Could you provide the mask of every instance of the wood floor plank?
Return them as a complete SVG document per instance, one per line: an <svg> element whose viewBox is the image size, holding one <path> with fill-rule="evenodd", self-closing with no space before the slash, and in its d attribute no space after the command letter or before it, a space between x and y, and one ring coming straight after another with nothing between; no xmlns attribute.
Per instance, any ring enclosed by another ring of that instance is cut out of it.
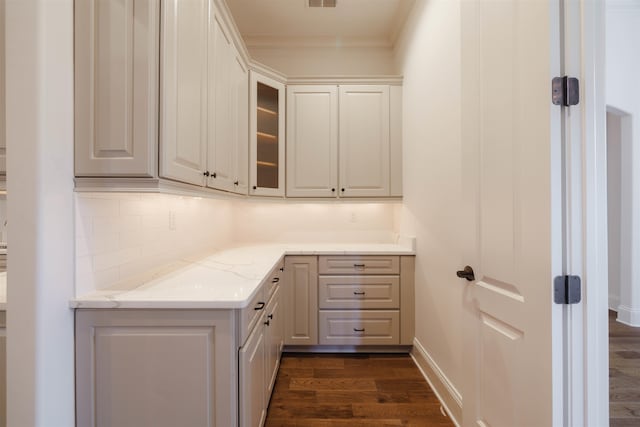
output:
<svg viewBox="0 0 640 427"><path fill-rule="evenodd" d="M453 427L452 421L442 414L439 401L410 357L406 354L392 355L366 354L344 355L284 354L268 411L266 427L284 426L325 427L331 426L370 427L380 426Z"/></svg>
<svg viewBox="0 0 640 427"><path fill-rule="evenodd" d="M340 391L344 390L355 391L377 391L375 380L367 378L291 378L289 386L291 390L335 390Z"/></svg>
<svg viewBox="0 0 640 427"><path fill-rule="evenodd" d="M434 403L426 406L424 403L396 403L374 404L353 403L352 408L354 416L361 418L371 418L375 419L386 418L425 418L441 415L439 403Z"/></svg>
<svg viewBox="0 0 640 427"><path fill-rule="evenodd" d="M640 328L632 327L616 321L616 312L609 311L609 355L610 367L609 371L610 427L617 427L640 426Z"/></svg>

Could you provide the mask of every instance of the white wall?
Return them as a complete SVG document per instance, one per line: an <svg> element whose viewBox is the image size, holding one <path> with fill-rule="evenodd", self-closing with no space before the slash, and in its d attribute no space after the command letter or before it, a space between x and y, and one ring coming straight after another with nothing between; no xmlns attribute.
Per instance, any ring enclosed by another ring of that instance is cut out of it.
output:
<svg viewBox="0 0 640 427"><path fill-rule="evenodd" d="M268 66L288 76L351 76L374 75L392 75L394 68L392 48L384 47L368 47L340 46L328 47L265 47L249 46L249 51L252 59Z"/></svg>
<svg viewBox="0 0 640 427"><path fill-rule="evenodd" d="M620 301L620 287L622 263L621 258L621 223L622 219L621 210L621 171L622 117L616 114L607 112L607 196L608 210L607 214L608 222L608 250L609 268L608 272L609 288L609 308L617 312Z"/></svg>
<svg viewBox="0 0 640 427"><path fill-rule="evenodd" d="M462 379L462 294L464 286L455 275L455 271L461 268L461 246L458 233L461 204L461 127L460 2L453 0L418 0L410 16L410 21L398 47L397 60L398 72L404 74L403 99L403 164L404 202L400 220L400 234L413 235L417 237L416 280L416 341L430 360L430 378L453 414L460 421L460 405L451 396L459 395ZM418 359L426 356L418 352Z"/></svg>
<svg viewBox="0 0 640 427"><path fill-rule="evenodd" d="M73 311L67 306L74 293L74 265L73 152L73 0L12 0L6 2L6 89L7 178L9 235L7 329L7 425L11 427L71 427L75 425L74 400L74 328Z"/></svg>
<svg viewBox="0 0 640 427"><path fill-rule="evenodd" d="M640 44L640 2L627 0L608 0L607 5L606 30L606 104L631 115L632 143L626 154L624 144L622 150L622 193L626 192L625 185L632 185L628 190L632 200L622 200L623 208L622 216L629 215L631 220L628 232L622 231L622 247L628 249L629 254L622 253L621 257L629 256L629 266L625 267L623 262L621 281L620 302L618 309L618 320L628 324L640 326L640 149L640 86L637 82L640 71L640 56L637 51ZM625 161L627 161L631 170L625 172ZM624 275L625 268L630 269L630 274Z"/></svg>

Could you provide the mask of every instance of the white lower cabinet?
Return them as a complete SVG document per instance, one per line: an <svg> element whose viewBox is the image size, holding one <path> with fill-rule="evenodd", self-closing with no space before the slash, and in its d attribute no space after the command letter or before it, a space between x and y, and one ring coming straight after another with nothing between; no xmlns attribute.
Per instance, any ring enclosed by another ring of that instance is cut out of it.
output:
<svg viewBox="0 0 640 427"><path fill-rule="evenodd" d="M240 378L239 382L240 386L239 403L240 407L240 425L243 427L253 427L260 426L264 423L266 416L265 395L266 390L264 386L265 380L266 367L265 358L266 354L265 347L265 329L260 325L253 330L253 331L239 352Z"/></svg>
<svg viewBox="0 0 640 427"><path fill-rule="evenodd" d="M283 322L279 286L282 264L279 264L265 281L247 307L241 310L159 309L76 309L76 411L78 427L114 427L236 426L258 427L263 425L280 361L283 344ZM0 333L0 351L4 348L4 338Z"/></svg>
<svg viewBox="0 0 640 427"><path fill-rule="evenodd" d="M412 346L414 334L414 268L415 260L414 256L358 255L326 255L322 256L303 256L287 257L285 262L287 278L286 331L285 344L304 346Z"/></svg>
<svg viewBox="0 0 640 427"><path fill-rule="evenodd" d="M267 320L265 322L265 353L266 369L265 373L266 387L266 393L265 406L268 406L269 400L275 384L284 342L284 320L282 307L280 301L280 290L278 285L265 312Z"/></svg>
<svg viewBox="0 0 640 427"><path fill-rule="evenodd" d="M318 260L316 256L287 256L285 260L285 269L286 279L285 283L286 295L285 299L286 315L285 337L284 341L286 345L314 345L318 344L317 312L318 308Z"/></svg>
<svg viewBox="0 0 640 427"><path fill-rule="evenodd" d="M391 349L412 344L414 333L414 256L349 256L287 256L264 280L246 308L240 309L76 309L76 418L78 427L130 427L223 426L259 427L264 424L284 345L310 346L387 346ZM4 313L0 312L0 368L4 366ZM0 369L0 410L3 404L5 371Z"/></svg>
<svg viewBox="0 0 640 427"><path fill-rule="evenodd" d="M165 310L77 309L76 314L76 411L78 427L112 427L237 426L237 348L233 335L235 314L233 310Z"/></svg>
<svg viewBox="0 0 640 427"><path fill-rule="evenodd" d="M239 350L239 367L240 371L239 392L239 419L241 427L255 427L262 426L265 420L270 398L276 378L283 346L283 317L281 311L279 297L279 286L276 285L267 304L261 303L262 308L260 319L255 325L248 338Z"/></svg>

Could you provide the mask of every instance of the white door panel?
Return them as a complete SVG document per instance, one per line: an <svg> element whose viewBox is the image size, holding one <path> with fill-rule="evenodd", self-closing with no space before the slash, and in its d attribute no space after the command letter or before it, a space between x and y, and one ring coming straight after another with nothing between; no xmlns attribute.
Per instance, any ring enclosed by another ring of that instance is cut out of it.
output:
<svg viewBox="0 0 640 427"><path fill-rule="evenodd" d="M553 114L560 115L560 108L551 104L550 85L556 48L552 48L552 18L560 9L545 1L508 0L497 2L477 0L463 3L462 65L463 181L468 229L469 250L465 257L475 270L475 281L467 282L465 345L464 426L554 426L557 405L562 405L554 386L552 368L553 351L562 351L552 346L552 329L555 325L552 297L553 268L560 254L552 250L552 212L562 212L552 205L552 185L562 185L552 181L552 156L561 136L551 124Z"/></svg>
<svg viewBox="0 0 640 427"><path fill-rule="evenodd" d="M340 151L339 170L340 196L349 197L390 196L390 180L389 159L390 153L389 114L389 86L344 85L339 88L340 96L339 131Z"/></svg>
<svg viewBox="0 0 640 427"><path fill-rule="evenodd" d="M214 188L229 191L234 190L235 168L235 159L233 133L233 111L236 101L232 96L232 78L231 73L233 69L233 48L223 24L217 18L212 21L213 53L210 68L212 75L209 93L210 98L209 121L208 167L210 172L208 180L208 185Z"/></svg>
<svg viewBox="0 0 640 427"><path fill-rule="evenodd" d="M162 46L161 135L160 175L164 177L195 184L202 185L204 181L203 173L206 168L207 112L207 39L208 1L204 0L181 2L174 0L165 0L162 4Z"/></svg>
<svg viewBox="0 0 640 427"><path fill-rule="evenodd" d="M287 197L337 197L337 187L338 131L337 127L338 117L337 86L287 86Z"/></svg>

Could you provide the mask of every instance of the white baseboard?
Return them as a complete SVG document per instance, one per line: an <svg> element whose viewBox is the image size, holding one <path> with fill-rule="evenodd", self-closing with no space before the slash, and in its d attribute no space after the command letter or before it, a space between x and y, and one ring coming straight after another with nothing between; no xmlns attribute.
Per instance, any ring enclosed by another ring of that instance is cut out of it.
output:
<svg viewBox="0 0 640 427"><path fill-rule="evenodd" d="M636 327L640 326L640 310L634 309L621 305L617 309L617 321L630 326Z"/></svg>
<svg viewBox="0 0 640 427"><path fill-rule="evenodd" d="M411 355L423 375L440 401L447 414L454 424L458 427L462 426L462 396L455 387L438 366L433 359L418 340L414 338Z"/></svg>

